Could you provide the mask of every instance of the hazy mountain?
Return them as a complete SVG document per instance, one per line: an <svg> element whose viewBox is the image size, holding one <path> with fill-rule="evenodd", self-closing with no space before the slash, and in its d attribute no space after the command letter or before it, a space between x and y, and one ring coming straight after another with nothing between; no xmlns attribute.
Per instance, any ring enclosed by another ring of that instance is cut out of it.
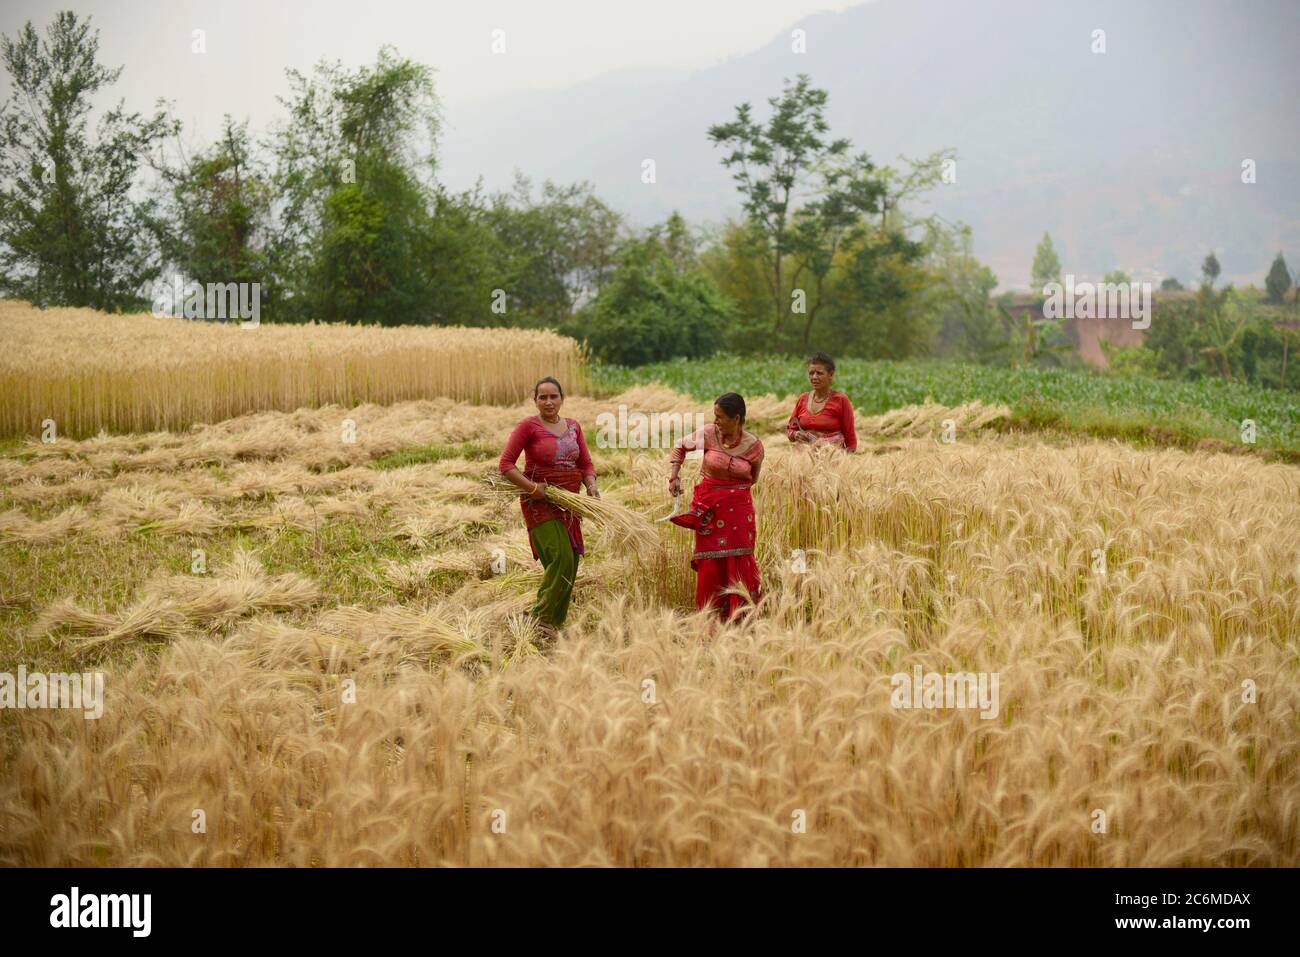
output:
<svg viewBox="0 0 1300 957"><path fill-rule="evenodd" d="M832 133L849 137L879 163L951 146L958 150L958 181L932 194L931 209L974 226L977 253L994 268L1004 286L1027 283L1034 244L1050 230L1067 271L1095 275L1115 267L1195 278L1205 252L1215 249L1227 280L1260 281L1278 248L1300 267L1300 141L1294 121L1300 69L1295 48L1300 7L1294 0L1101 0L1087 3L1032 0L878 0L844 12L820 14L790 25L806 31L806 54L793 53L789 30L760 50L696 72L632 71L607 75L569 89L492 101L452 113L440 153L445 181L464 188L482 174L489 189L507 186L515 167L538 179L593 180L600 194L640 225L660 220L676 208L697 224L739 213L737 193L705 131L747 100L765 117L767 98L780 92L783 79L804 71L829 92ZM657 183L642 184L640 166L647 157L656 161ZM1257 183L1241 183L1242 160L1256 161ZM1095 29L1105 30L1106 53L1091 52Z"/></svg>

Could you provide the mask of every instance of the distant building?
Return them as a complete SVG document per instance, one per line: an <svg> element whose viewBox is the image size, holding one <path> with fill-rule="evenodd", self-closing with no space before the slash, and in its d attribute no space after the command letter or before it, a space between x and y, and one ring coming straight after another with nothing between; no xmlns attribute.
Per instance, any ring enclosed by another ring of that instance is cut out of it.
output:
<svg viewBox="0 0 1300 957"><path fill-rule="evenodd" d="M1122 319L1092 318L1066 318L1063 324L1063 330L1079 356L1087 364L1098 369L1108 369L1108 362L1100 344L1102 340L1124 347L1142 345L1147 330L1133 328L1131 322ZM1034 321L1044 319L1040 301L1042 297L1027 293L1014 293L1006 309L1013 316L1020 320L1028 313ZM1153 290L1151 294L1152 323L1159 321L1159 308L1162 303L1193 301L1196 297L1196 290L1177 290L1165 291Z"/></svg>

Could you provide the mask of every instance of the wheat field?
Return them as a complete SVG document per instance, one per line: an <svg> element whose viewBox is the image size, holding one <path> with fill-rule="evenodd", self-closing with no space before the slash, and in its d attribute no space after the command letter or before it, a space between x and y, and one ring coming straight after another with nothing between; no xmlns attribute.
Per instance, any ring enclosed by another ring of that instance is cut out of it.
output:
<svg viewBox="0 0 1300 957"><path fill-rule="evenodd" d="M0 457L0 670L103 671L107 688L102 719L62 710L0 711L0 863L7 865L601 865L1256 866L1300 863L1300 470L1254 458L995 432L998 408L919 406L860 422L862 455L794 453L776 431L788 410L774 398L750 398L750 419L770 451L755 497L765 598L752 620L717 629L693 611L688 533L661 523L641 548L591 524L569 621L554 651L538 652L522 619L539 581L515 502L485 483L509 429L532 405L486 406L446 399L265 411L189 430L28 443ZM997 673L1001 703L991 719L972 709L894 707L890 676L914 670ZM650 519L667 511L665 450L601 450L592 446L604 497ZM563 409L595 437L601 410L708 411L663 387L642 387L603 401L573 394ZM938 440L946 418L958 423L955 443Z"/></svg>
<svg viewBox="0 0 1300 957"><path fill-rule="evenodd" d="M100 433L178 430L262 410L288 411L331 404L387 403L439 396L486 403L519 401L542 375L555 374L580 384L584 366L575 341L548 332L524 330L327 325L262 325L243 329L238 322L205 322L148 315L110 315L87 309L55 308L40 311L23 302L0 300L0 337L7 347L0 355L0 437L41 435L50 420L57 436L88 437Z"/></svg>

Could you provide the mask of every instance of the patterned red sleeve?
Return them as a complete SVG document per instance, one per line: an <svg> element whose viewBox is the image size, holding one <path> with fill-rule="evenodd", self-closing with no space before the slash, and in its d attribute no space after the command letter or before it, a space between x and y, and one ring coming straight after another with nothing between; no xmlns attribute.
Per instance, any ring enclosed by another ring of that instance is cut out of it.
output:
<svg viewBox="0 0 1300 957"><path fill-rule="evenodd" d="M674 446L670 455L671 464L681 466L688 452L706 448L705 437L705 429L701 429L687 436L682 437Z"/></svg>
<svg viewBox="0 0 1300 957"><path fill-rule="evenodd" d="M581 470L584 478L589 477L595 477L595 470L585 439L581 425L573 419L576 430L578 449L578 466Z"/></svg>
<svg viewBox="0 0 1300 957"><path fill-rule="evenodd" d="M847 394L842 396L841 430L844 436L847 450L854 453L857 449L857 441L855 427L854 411Z"/></svg>
<svg viewBox="0 0 1300 957"><path fill-rule="evenodd" d="M787 436L792 440L799 427L796 423L796 420L804 409L804 395L802 392L798 397L793 411L787 425Z"/></svg>
<svg viewBox="0 0 1300 957"><path fill-rule="evenodd" d="M504 473L517 466L517 462L526 445L531 430L529 420L525 419L519 422L510 435L498 463L500 472Z"/></svg>

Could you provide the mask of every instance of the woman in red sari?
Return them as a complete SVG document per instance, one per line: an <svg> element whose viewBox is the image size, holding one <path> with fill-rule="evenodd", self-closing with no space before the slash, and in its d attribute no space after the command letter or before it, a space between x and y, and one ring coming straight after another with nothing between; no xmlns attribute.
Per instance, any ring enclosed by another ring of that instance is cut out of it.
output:
<svg viewBox="0 0 1300 957"><path fill-rule="evenodd" d="M548 482L574 492L584 484L589 495L599 498L595 472L580 424L574 419L561 417L559 411L564 399L559 381L548 376L535 384L534 399L540 415L524 418L514 429L499 460L500 473L525 492L521 505L534 559L541 560L545 573L531 614L540 632L547 639L555 639L566 617L579 559L585 552L579 516L549 502L544 489ZM525 467L522 475L516 466L520 453L525 452Z"/></svg>
<svg viewBox="0 0 1300 957"><path fill-rule="evenodd" d="M808 379L814 390L799 396L787 426L787 434L791 441L812 446L829 444L855 453L857 446L853 409L847 395L831 388L835 371L835 361L824 352L817 352L808 361Z"/></svg>
<svg viewBox="0 0 1300 957"><path fill-rule="evenodd" d="M744 597L735 593L723 595L723 590L741 583L755 603L761 596L759 570L753 555L756 538L755 516L750 489L759 476L765 450L757 436L744 430L745 404L740 395L730 392L717 399L714 406L714 424L681 439L672 449L669 489L673 495L681 494L680 469L688 450L704 449L700 481L695 487L690 511L670 519L673 523L695 531L695 547L690 567L697 572L696 609L714 608L724 621L733 618L744 604Z"/></svg>

